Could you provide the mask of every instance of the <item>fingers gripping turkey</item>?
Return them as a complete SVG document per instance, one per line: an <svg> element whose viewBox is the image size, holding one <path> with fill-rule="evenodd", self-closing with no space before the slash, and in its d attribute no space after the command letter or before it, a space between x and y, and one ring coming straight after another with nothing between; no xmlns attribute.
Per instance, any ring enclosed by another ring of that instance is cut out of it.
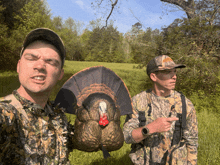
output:
<svg viewBox="0 0 220 165"><path fill-rule="evenodd" d="M62 87L57 96L54 103L64 108L67 113L76 114L74 137L74 142L75 148L80 150L90 152L97 151L104 148L108 151L118 150L122 147L124 140L122 130L120 127L120 116L122 115L131 114L132 112L131 98L126 86L122 80L111 70L102 66L98 66L85 69L73 75Z"/></svg>

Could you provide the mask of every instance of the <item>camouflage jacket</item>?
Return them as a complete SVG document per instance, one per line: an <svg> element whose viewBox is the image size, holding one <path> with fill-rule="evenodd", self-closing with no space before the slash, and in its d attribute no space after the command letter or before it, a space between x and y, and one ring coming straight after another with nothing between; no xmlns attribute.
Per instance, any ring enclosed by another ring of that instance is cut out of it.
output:
<svg viewBox="0 0 220 165"><path fill-rule="evenodd" d="M133 106L133 114L128 117L130 118L124 125L123 131L126 144L127 143L132 143L131 151L129 155L131 160L134 164L140 165L144 164L144 149L146 152L146 164L149 165L153 164L170 165L168 164L177 165L193 165L197 164L198 132L196 114L194 107L190 100L186 99L186 112L187 110L186 119L186 129L183 130L183 138L180 143L175 145L171 145L175 128L175 122L173 122L170 130L166 132L162 133L155 133L148 136L145 140L140 143L136 143L132 136L132 130L139 127L138 111L145 111L146 125L152 122L156 119L160 117L169 117L171 111L171 117L177 116L177 112L178 113L182 114L182 104L181 97L180 93L176 91L172 91L170 96L164 97L157 96L150 91L144 91L137 95L132 98ZM148 102L150 102L152 109L150 116L148 116L148 108L149 110Z"/></svg>
<svg viewBox="0 0 220 165"><path fill-rule="evenodd" d="M7 165L11 164L16 165L58 165L69 164L68 155L71 150L73 146L71 143L72 133L72 129L71 125L67 121L67 119L62 109L55 107L54 108L49 101L43 110L39 105L33 103L20 96L16 90L15 90L11 96L12 100L7 100L7 96L0 99L0 165ZM16 104L12 106L9 102L13 102L13 98L15 100Z"/></svg>

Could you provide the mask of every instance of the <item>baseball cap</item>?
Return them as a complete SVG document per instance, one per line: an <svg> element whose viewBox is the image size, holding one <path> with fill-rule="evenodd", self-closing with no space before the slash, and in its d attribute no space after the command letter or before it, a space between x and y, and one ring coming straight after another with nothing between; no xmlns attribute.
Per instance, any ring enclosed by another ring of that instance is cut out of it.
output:
<svg viewBox="0 0 220 165"><path fill-rule="evenodd" d="M163 70L171 69L176 68L184 68L187 66L183 64L175 64L174 62L169 56L165 55L161 55L159 56L158 56L149 61L148 65L147 66L147 73L149 76L151 72L152 73L156 71Z"/></svg>
<svg viewBox="0 0 220 165"><path fill-rule="evenodd" d="M65 48L63 42L59 36L53 31L47 28L38 28L33 30L29 33L28 33L23 43L22 49L20 55L21 57L23 53L27 46L37 40L43 40L48 42L57 48L58 51L62 61L62 65L61 66L63 67L65 59L65 55L66 53Z"/></svg>

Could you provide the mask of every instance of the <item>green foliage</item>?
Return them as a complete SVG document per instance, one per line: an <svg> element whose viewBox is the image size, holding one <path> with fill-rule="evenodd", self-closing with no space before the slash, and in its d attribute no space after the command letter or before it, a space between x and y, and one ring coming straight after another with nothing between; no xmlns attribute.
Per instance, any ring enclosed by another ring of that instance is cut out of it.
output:
<svg viewBox="0 0 220 165"><path fill-rule="evenodd" d="M134 63L138 63L140 64L153 58L157 54L159 44L158 43L162 38L160 33L159 30L153 30L150 28L148 28L145 32L141 32L135 35L132 35L130 40L129 41L131 49L131 55Z"/></svg>
<svg viewBox="0 0 220 165"><path fill-rule="evenodd" d="M217 92L213 94L208 94L202 90L198 90L197 92L192 93L192 95L190 95L191 100L193 103L197 111L200 112L206 111L208 108L208 112L211 113L216 113L216 114L220 113L220 104L219 100L220 96L220 86L218 85L216 89L217 89Z"/></svg>
<svg viewBox="0 0 220 165"><path fill-rule="evenodd" d="M58 32L58 33L62 39L66 48L66 59L68 60L83 61L84 59L83 55L83 51L82 44L79 37L78 37L76 33L75 33L70 29L66 28L64 28Z"/></svg>
<svg viewBox="0 0 220 165"><path fill-rule="evenodd" d="M207 94L202 91L196 92L189 96L188 97L194 105L197 112L198 125L199 131L199 137L198 160L198 165L205 165L203 164L211 165L220 164L220 143L219 139L220 133L219 113L220 105L219 101L220 97L220 86L218 86L216 94L211 95ZM66 61L64 67L65 73L64 77L55 87L51 95L51 100L55 99L56 95L64 83L75 73L79 71L88 67L102 65L112 70L121 77L127 86L130 92L131 96L133 96L145 89L150 87L149 81L146 76L145 69L134 69L139 65L135 64L106 63L102 62L86 62ZM106 164L111 165L119 165L130 164L129 151L130 153L130 144L124 143L123 147L119 150L110 152L111 157L105 160L103 157L102 151L94 152L85 152L77 150L72 150L74 151L70 153L69 157L71 164L78 165L86 164L95 165L102 165ZM19 83L18 78L16 72L0 72L0 86L3 88L0 88L0 97L11 93L15 89L19 88ZM67 114L69 120L74 123L76 116ZM121 129L125 120L125 116L121 116Z"/></svg>
<svg viewBox="0 0 220 165"><path fill-rule="evenodd" d="M65 27L63 28L66 28L74 32L75 33L77 34L75 35L79 35L83 32L82 31L84 24L82 21L76 21L74 20L70 17L66 19L63 26Z"/></svg>
<svg viewBox="0 0 220 165"><path fill-rule="evenodd" d="M180 77L178 86L183 89L184 88L186 93L189 95L199 90L203 90L207 93L212 93L216 92L216 87L219 82L218 76L219 64L218 58L214 56L218 57L219 49L219 41L220 41L218 36L219 30L210 26L205 23L207 22L202 22L197 18L189 20L176 20L171 27L164 30L164 37L163 42L160 47L160 51L164 54L168 55L172 58L178 63L183 63L187 65L187 68L182 70L179 74L179 78ZM212 88L209 87L212 86Z"/></svg>
<svg viewBox="0 0 220 165"><path fill-rule="evenodd" d="M84 47L87 51L88 54L85 59L86 61L90 61L109 62L124 62L125 57L124 54L122 47L121 48L122 42L122 37L116 29L111 25L106 28L102 28L100 29L99 27L94 29L92 33L90 35L85 46Z"/></svg>
<svg viewBox="0 0 220 165"><path fill-rule="evenodd" d="M0 46L0 70L14 70L16 67L17 62L18 58L13 54L15 54L16 42L14 38L10 36L9 29L7 25L7 23L4 19L0 19L0 39L1 39ZM0 6L0 18L1 18L4 13L4 12L6 8L3 8L3 6Z"/></svg>
<svg viewBox="0 0 220 165"><path fill-rule="evenodd" d="M220 141L218 140L220 135L220 124L219 120L220 118L219 114L209 112L209 108L205 109L207 110L202 111L199 113L197 113L198 124L199 134L199 139L198 158L198 164L205 165L216 165L220 164Z"/></svg>
<svg viewBox="0 0 220 165"><path fill-rule="evenodd" d="M26 30L28 31L35 28L40 27L51 27L50 14L46 7L42 1L37 2L33 0L30 0L29 3L25 4L23 8L20 11L21 14L20 15L16 15L15 18L19 21L18 28L16 29L21 30Z"/></svg>
<svg viewBox="0 0 220 165"><path fill-rule="evenodd" d="M0 48L1 52L0 54L2 59L0 61L0 70L13 70L16 68L16 64L19 59L19 56L22 44L25 37L27 33L31 30L35 28L42 27L52 27L50 21L50 16L49 12L46 8L46 7L42 1L39 1L29 0L28 3L24 3L22 7L20 8L19 12L14 12L19 14L13 15L15 20L16 20L13 24L13 29L8 29L7 24L3 23L5 22L0 22L0 27L2 31L0 32L1 40ZM4 9L0 8L0 16L2 11L4 14Z"/></svg>
<svg viewBox="0 0 220 165"><path fill-rule="evenodd" d="M58 16L54 17L53 16L52 23L55 29L59 31L63 28L62 17Z"/></svg>
<svg viewBox="0 0 220 165"><path fill-rule="evenodd" d="M152 33L151 29L149 29L145 32L138 35L130 41L131 49L131 53L133 57L133 62L140 63L140 67L146 66L150 59L158 55L162 55L163 54L168 55L177 63L182 63L187 65L187 68L183 69L178 72L178 91L179 89L187 95L191 95L200 89L206 93L215 93L217 89L217 84L219 84L220 80L218 77L219 73L219 44L220 40L219 36L220 28L215 26L211 26L205 21L201 21L198 17L190 20L184 19L185 20L177 19L167 28L163 29L163 33Z"/></svg>
<svg viewBox="0 0 220 165"><path fill-rule="evenodd" d="M0 38L1 42L0 43L0 70L2 70L15 69L16 67L16 62L15 62L12 60L11 60L13 57L13 50L14 40L9 37L8 33L8 29L6 25L0 19ZM0 18L1 16L1 12L5 10L6 9L1 6L0 7Z"/></svg>
<svg viewBox="0 0 220 165"><path fill-rule="evenodd" d="M4 11L0 10L1 15L0 19L2 20L9 30L13 30L15 28L14 25L18 23L18 20L13 16L18 15L19 15L19 13L21 9L25 4L29 2L29 0L0 0L0 6L3 6L4 7ZM35 0L38 1L40 0Z"/></svg>

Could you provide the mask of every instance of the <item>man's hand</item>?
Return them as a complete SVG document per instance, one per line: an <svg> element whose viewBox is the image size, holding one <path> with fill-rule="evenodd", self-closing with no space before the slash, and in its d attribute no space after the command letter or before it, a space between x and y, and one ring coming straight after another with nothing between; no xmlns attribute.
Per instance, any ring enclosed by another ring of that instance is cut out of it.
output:
<svg viewBox="0 0 220 165"><path fill-rule="evenodd" d="M143 126L146 127L149 129L149 133L151 134L155 133L159 133L169 131L172 123L174 121L180 120L176 117L171 117L167 118L161 117L162 118L157 118L156 120L151 123L147 124L149 125ZM142 132L141 132L143 128L144 127L142 127L141 127L134 129L132 132L132 136L134 140L135 140L137 144L138 143L144 139L145 138L147 138L142 135Z"/></svg>
<svg viewBox="0 0 220 165"><path fill-rule="evenodd" d="M156 120L151 123L150 122L147 126L150 132L150 133L154 133L158 132L156 133L166 132L170 130L171 125L173 121L175 121L180 120L176 117L170 117L166 118L162 117L161 118L157 118Z"/></svg>

